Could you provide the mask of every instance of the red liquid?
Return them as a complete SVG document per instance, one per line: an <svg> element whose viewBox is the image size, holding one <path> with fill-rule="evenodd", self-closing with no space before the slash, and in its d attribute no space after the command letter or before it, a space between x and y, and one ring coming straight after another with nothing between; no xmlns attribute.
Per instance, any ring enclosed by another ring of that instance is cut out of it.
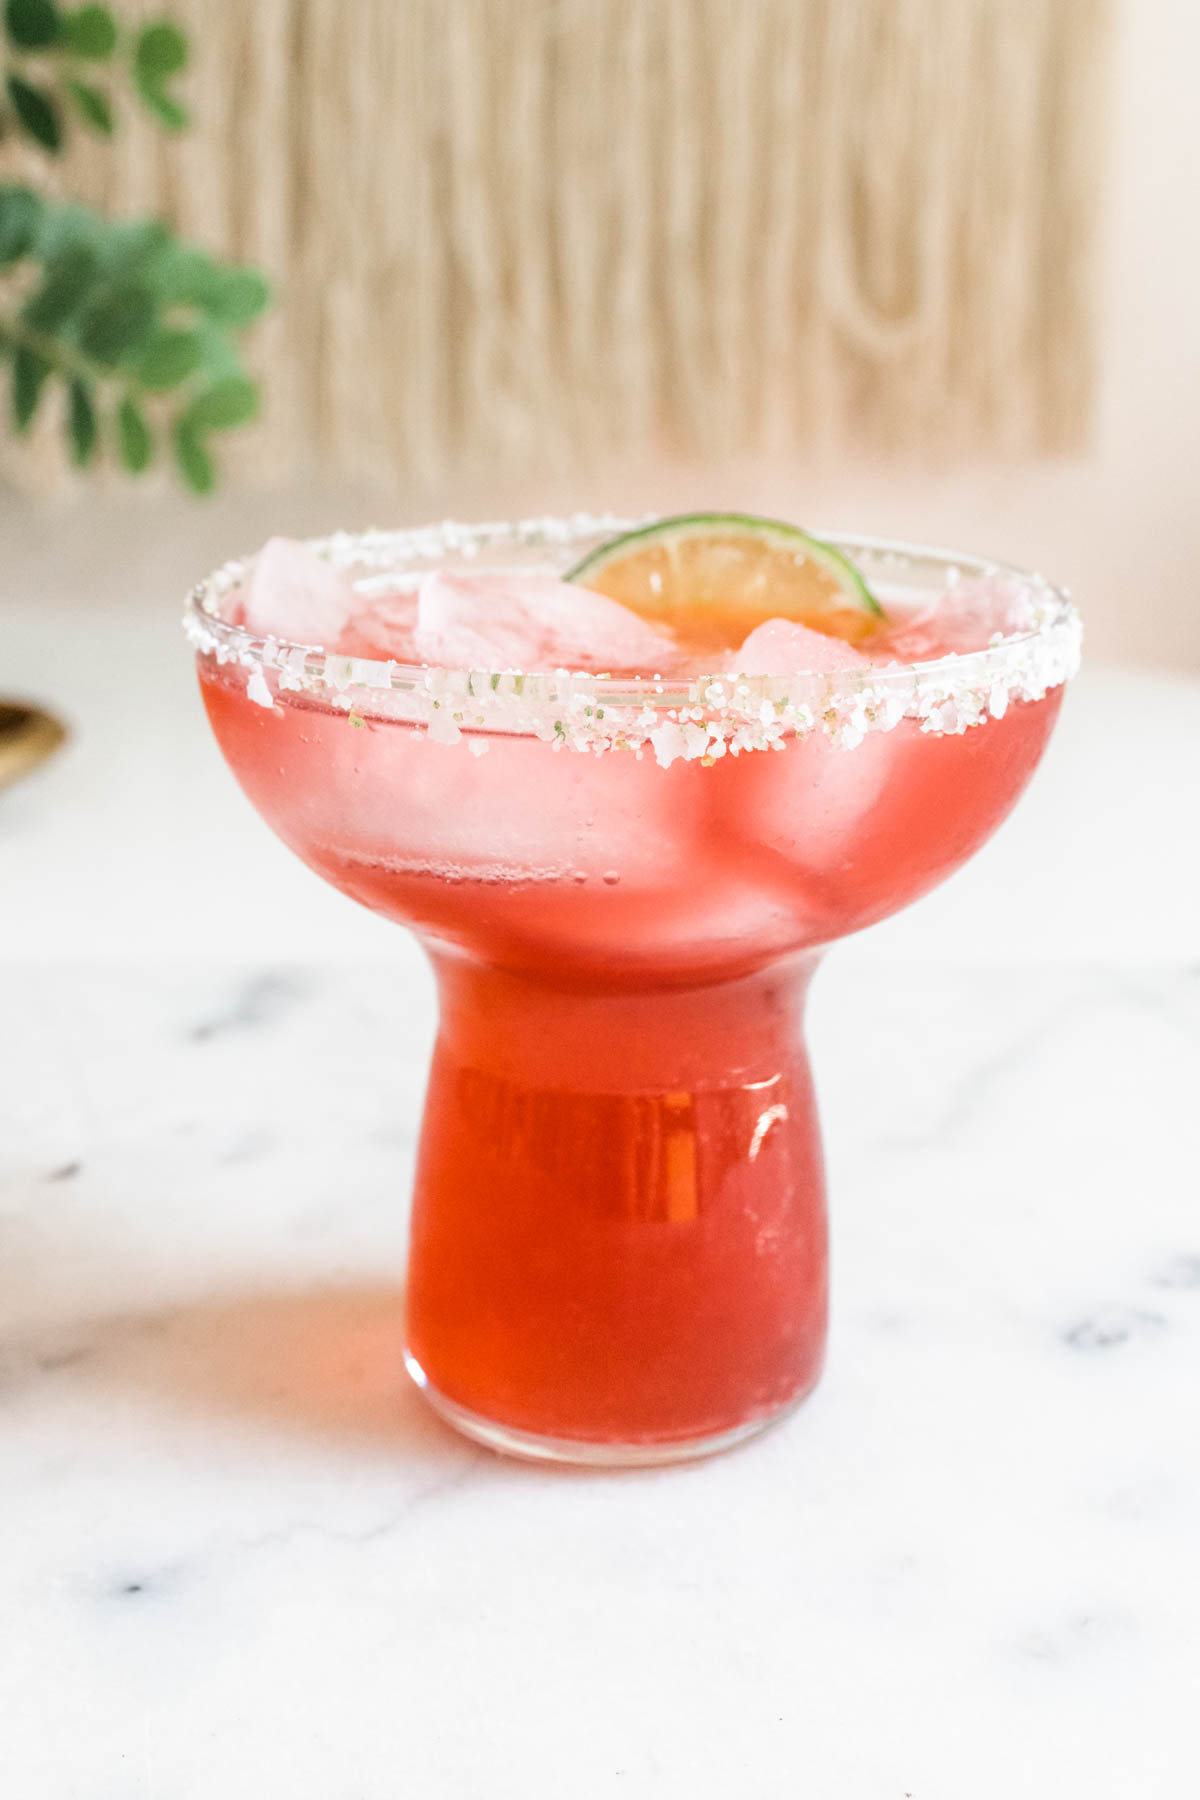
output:
<svg viewBox="0 0 1200 1800"><path fill-rule="evenodd" d="M413 1214L409 1339L411 1351L442 1392L474 1411L535 1433L631 1442L708 1436L769 1412L812 1385L819 1371L825 1327L827 1270L824 1188L814 1102L798 1017L811 960L712 988L641 995L542 989L521 978L447 958L439 962L443 1018L430 1086Z"/></svg>
<svg viewBox="0 0 1200 1800"><path fill-rule="evenodd" d="M410 1349L437 1393L486 1420L546 1437L632 1444L704 1439L778 1410L816 1381L825 1329L827 1272L820 1143L801 1029L803 996L818 947L895 910L954 870L995 829L1030 777L1058 711L1062 689L956 737L922 734L911 721L844 752L819 735L712 766L553 752L533 738L493 736L486 757L426 742L408 726L379 719L360 729L306 697L282 693L271 711L246 700L244 672L201 661L202 690L215 733L247 794L284 840L335 886L419 932L437 966L443 1012L428 1094L413 1215L408 1324Z"/></svg>

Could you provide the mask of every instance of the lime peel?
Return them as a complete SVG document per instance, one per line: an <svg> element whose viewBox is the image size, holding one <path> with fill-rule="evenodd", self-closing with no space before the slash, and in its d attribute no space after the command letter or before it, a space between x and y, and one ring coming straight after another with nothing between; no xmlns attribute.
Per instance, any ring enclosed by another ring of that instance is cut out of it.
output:
<svg viewBox="0 0 1200 1800"><path fill-rule="evenodd" d="M745 630L776 616L852 641L872 633L887 616L852 561L837 548L793 525L746 514L713 512L674 516L629 530L594 549L568 572L566 579L608 595L650 619L671 619L685 635L703 626L707 615L740 611Z"/></svg>

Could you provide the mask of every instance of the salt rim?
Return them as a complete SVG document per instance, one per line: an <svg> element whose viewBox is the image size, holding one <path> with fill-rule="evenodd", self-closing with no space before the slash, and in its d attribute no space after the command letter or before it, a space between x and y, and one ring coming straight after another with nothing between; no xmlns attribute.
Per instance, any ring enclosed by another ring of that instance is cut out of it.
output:
<svg viewBox="0 0 1200 1800"><path fill-rule="evenodd" d="M820 534L847 554L882 563L939 563L949 586L965 572L1006 581L1029 621L1026 629L992 638L986 648L911 664L781 676L748 676L729 671L680 679L622 678L560 670L548 673L440 668L352 657L251 633L220 618L219 602L246 575L249 559L231 560L193 590L185 607L184 630L198 654L248 669L247 698L271 709L279 692L302 691L347 714L352 725L390 719L420 726L434 743L466 744L478 756L489 746L477 733L535 735L555 748L597 753L628 747L640 758L648 745L663 768L680 758L710 763L729 753L776 749L819 728L837 745L849 750L874 731L889 731L907 717L933 735L955 735L1003 715L1014 700L1035 701L1073 676L1079 667L1083 625L1067 594L1040 576L974 557L887 540ZM580 514L466 526L450 521L410 530L331 534L306 546L338 568L384 569L400 580L405 569L497 549L545 548L562 554L650 521ZM378 593L382 584L377 575L363 584Z"/></svg>

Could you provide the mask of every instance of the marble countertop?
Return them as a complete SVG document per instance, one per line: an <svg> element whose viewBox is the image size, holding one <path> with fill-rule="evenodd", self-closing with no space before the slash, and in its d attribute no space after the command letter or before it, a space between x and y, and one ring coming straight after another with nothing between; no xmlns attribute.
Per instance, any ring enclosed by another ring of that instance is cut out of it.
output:
<svg viewBox="0 0 1200 1800"><path fill-rule="evenodd" d="M510 1800L726 1800L1009 1800L1014 1794L1179 1800L1200 1785L1195 1716L1200 1655L1200 1206L1200 682L1146 673L1084 672L1036 787L990 847L935 897L832 954L814 989L812 1041L829 1153L835 1256L834 1330L825 1382L789 1423L722 1460L669 1471L615 1475L548 1472L497 1459L456 1438L426 1411L398 1364L405 1200L433 1008L428 976L405 937L346 904L292 863L240 800L206 737L174 623L185 549L152 540L126 590L108 566L85 596L69 580L74 555L28 528L5 605L3 687L55 697L77 733L58 763L0 800L3 1136L0 1140L0 1737L7 1792L27 1800Z"/></svg>

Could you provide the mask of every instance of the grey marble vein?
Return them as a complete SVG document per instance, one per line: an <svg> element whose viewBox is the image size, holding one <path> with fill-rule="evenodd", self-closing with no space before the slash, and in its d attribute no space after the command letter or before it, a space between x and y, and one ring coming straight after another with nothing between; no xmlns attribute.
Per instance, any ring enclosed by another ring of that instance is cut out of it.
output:
<svg viewBox="0 0 1200 1800"><path fill-rule="evenodd" d="M188 1034L193 1042L205 1043L231 1032L242 1032L270 1025L283 1016L306 997L307 983L294 971L269 971L252 977L242 984L227 1007L190 1027Z"/></svg>

